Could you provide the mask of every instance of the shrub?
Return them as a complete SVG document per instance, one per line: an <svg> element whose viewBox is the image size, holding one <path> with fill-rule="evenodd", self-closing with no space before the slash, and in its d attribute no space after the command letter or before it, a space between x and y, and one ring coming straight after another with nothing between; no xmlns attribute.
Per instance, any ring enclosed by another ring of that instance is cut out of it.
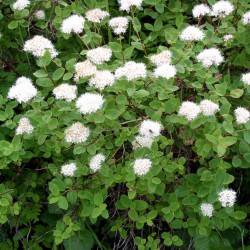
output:
<svg viewBox="0 0 250 250"><path fill-rule="evenodd" d="M249 211L250 117L249 95L250 91L249 54L250 0L217 1L209 0L204 5L197 1L181 0L78 0L74 1L60 0L16 0L1 1L0 26L1 71L0 152L1 179L0 190L0 220L1 226L0 249L226 249L244 249L249 243L249 222L246 218Z"/></svg>

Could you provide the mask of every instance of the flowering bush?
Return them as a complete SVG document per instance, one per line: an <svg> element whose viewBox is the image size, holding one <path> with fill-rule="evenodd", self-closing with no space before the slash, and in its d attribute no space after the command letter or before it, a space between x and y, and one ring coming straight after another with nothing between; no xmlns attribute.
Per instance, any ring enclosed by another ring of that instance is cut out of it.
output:
<svg viewBox="0 0 250 250"><path fill-rule="evenodd" d="M1 182L0 187L0 249L202 249L242 249L250 247L249 222L246 215L249 211L250 155L250 59L250 0L209 1L171 0L34 0L0 1L1 96L0 127Z"/></svg>

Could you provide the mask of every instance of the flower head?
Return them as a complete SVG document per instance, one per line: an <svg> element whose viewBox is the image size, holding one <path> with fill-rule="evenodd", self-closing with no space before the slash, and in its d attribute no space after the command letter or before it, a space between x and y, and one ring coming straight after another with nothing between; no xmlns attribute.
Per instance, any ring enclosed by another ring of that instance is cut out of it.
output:
<svg viewBox="0 0 250 250"><path fill-rule="evenodd" d="M209 100L204 100L200 102L200 109L203 115L207 116L211 116L215 114L215 113L219 111L219 105Z"/></svg>
<svg viewBox="0 0 250 250"><path fill-rule="evenodd" d="M242 74L241 81L246 85L250 85L250 72L248 73Z"/></svg>
<svg viewBox="0 0 250 250"><path fill-rule="evenodd" d="M202 203L200 207L202 215L208 217L212 217L214 209L213 205L210 203Z"/></svg>
<svg viewBox="0 0 250 250"><path fill-rule="evenodd" d="M194 119L199 115L201 111L199 105L195 104L194 102L186 101L182 103L178 113L181 116L185 116L188 121L192 121Z"/></svg>
<svg viewBox="0 0 250 250"><path fill-rule="evenodd" d="M85 20L83 17L75 14L74 14L63 20L61 27L61 31L66 34L74 33L79 34L83 32Z"/></svg>
<svg viewBox="0 0 250 250"><path fill-rule="evenodd" d="M77 89L77 87L73 85L70 85L66 83L64 83L54 88L53 93L56 99L62 99L67 101L68 102L72 101L72 100L76 99Z"/></svg>
<svg viewBox="0 0 250 250"><path fill-rule="evenodd" d="M45 14L44 10L37 10L34 14L36 18L36 19L40 20L44 20L45 18Z"/></svg>
<svg viewBox="0 0 250 250"><path fill-rule="evenodd" d="M144 63L137 63L133 61L130 61L126 63L125 62L124 66L117 68L115 72L115 77L118 79L124 77L129 81L131 81L140 78L145 78L147 74L146 71L146 67Z"/></svg>
<svg viewBox="0 0 250 250"><path fill-rule="evenodd" d="M209 7L205 4L201 4L194 6L194 7L192 11L193 17L195 18L199 18L204 16L210 14L210 10L211 11Z"/></svg>
<svg viewBox="0 0 250 250"><path fill-rule="evenodd" d="M212 10L211 15L213 16L220 17L224 17L232 13L234 9L234 6L228 1L222 0L217 2L213 5L212 6Z"/></svg>
<svg viewBox="0 0 250 250"><path fill-rule="evenodd" d="M150 160L146 158L141 158L143 159L136 159L133 166L134 173L139 176L141 176L146 175L149 171L152 165L152 164L151 160Z"/></svg>
<svg viewBox="0 0 250 250"><path fill-rule="evenodd" d="M14 85L9 89L8 96L9 99L15 99L20 103L25 103L27 102L37 95L37 90L32 83L31 79L24 77L19 77L16 81Z"/></svg>
<svg viewBox="0 0 250 250"><path fill-rule="evenodd" d="M24 117L20 119L18 125L18 127L16 129L16 135L29 134L31 134L32 133L34 128L33 128L32 124L31 124L29 119L25 117Z"/></svg>
<svg viewBox="0 0 250 250"><path fill-rule="evenodd" d="M132 143L134 149L141 148L139 147L151 148L152 145L154 141L154 137L147 136L137 135Z"/></svg>
<svg viewBox="0 0 250 250"><path fill-rule="evenodd" d="M97 71L94 76L90 79L89 84L89 85L94 87L100 90L103 90L105 87L113 85L115 81L115 77L114 76L111 72L107 70L102 70L104 71Z"/></svg>
<svg viewBox="0 0 250 250"><path fill-rule="evenodd" d="M35 57L42 57L46 51L47 49L51 55L52 58L55 58L58 54L58 53L55 49L53 43L52 45L51 41L44 37L39 35L37 35L32 38L32 39L26 41L24 45L24 51L32 53Z"/></svg>
<svg viewBox="0 0 250 250"><path fill-rule="evenodd" d="M13 5L13 9L19 11L20 11L24 9L30 5L30 1L28 0L17 0Z"/></svg>
<svg viewBox="0 0 250 250"><path fill-rule="evenodd" d="M215 48L211 48L209 49L205 49L197 55L197 59L199 63L200 61L204 67L208 68L212 66L212 65L219 66L224 60L224 58L219 50Z"/></svg>
<svg viewBox="0 0 250 250"><path fill-rule="evenodd" d="M150 120L148 119L149 120L144 120L141 124L139 130L140 135L143 136L154 138L160 135L160 134L162 127L162 126L159 122Z"/></svg>
<svg viewBox="0 0 250 250"><path fill-rule="evenodd" d="M161 77L167 79L173 78L176 74L176 67L172 65L168 64L164 64L162 65L157 67L154 71L154 76L157 78Z"/></svg>
<svg viewBox="0 0 250 250"><path fill-rule="evenodd" d="M88 114L93 113L102 108L104 101L103 96L99 94L90 93L86 93L84 94L83 94L78 98L76 102L76 106L82 114Z"/></svg>
<svg viewBox="0 0 250 250"><path fill-rule="evenodd" d="M129 12L132 7L140 8L142 4L143 0L118 0L118 1L120 5L120 10Z"/></svg>
<svg viewBox="0 0 250 250"><path fill-rule="evenodd" d="M171 62L172 53L168 50L165 50L157 54L151 56L150 58L151 62L157 66L160 66L166 64L170 64Z"/></svg>
<svg viewBox="0 0 250 250"><path fill-rule="evenodd" d="M79 122L73 123L70 127L65 130L65 138L66 142L70 143L74 143L76 144L85 142L88 138L90 134L90 130L82 124Z"/></svg>
<svg viewBox="0 0 250 250"><path fill-rule="evenodd" d="M180 39L184 41L199 41L203 40L204 36L203 30L202 32L198 27L193 26L189 26L183 30L180 36Z"/></svg>
<svg viewBox="0 0 250 250"><path fill-rule="evenodd" d="M250 11L246 12L243 16L242 21L244 25L246 25L250 24Z"/></svg>
<svg viewBox="0 0 250 250"><path fill-rule="evenodd" d="M89 77L95 74L97 70L96 66L92 64L89 60L84 60L86 61L76 63L75 66L75 74L74 79L75 81L79 81L80 78Z"/></svg>
<svg viewBox="0 0 250 250"><path fill-rule="evenodd" d="M235 115L237 124L243 124L247 123L250 119L250 112L246 109L241 107L237 107L239 108L235 109L234 113Z"/></svg>
<svg viewBox="0 0 250 250"><path fill-rule="evenodd" d="M110 61L110 60L112 56L112 50L109 48L101 47L97 47L99 48L92 49L87 52L87 58L93 63L99 65L104 63Z"/></svg>
<svg viewBox="0 0 250 250"><path fill-rule="evenodd" d="M223 36L223 40L226 42L232 40L233 39L233 35L231 34L227 34Z"/></svg>
<svg viewBox="0 0 250 250"><path fill-rule="evenodd" d="M75 172L77 169L76 164L74 163L69 163L71 164L66 164L61 167L61 174L67 177L73 177Z"/></svg>
<svg viewBox="0 0 250 250"><path fill-rule="evenodd" d="M116 18L112 18L109 22L109 25L112 29L115 34L117 35L124 34L127 30L129 21L127 17L114 17Z"/></svg>
<svg viewBox="0 0 250 250"><path fill-rule="evenodd" d="M223 208L224 207L232 207L236 201L236 192L234 190L230 189L225 189L220 192L219 192L218 196L218 200L219 200Z"/></svg>
<svg viewBox="0 0 250 250"><path fill-rule="evenodd" d="M98 171L101 167L106 158L103 154L99 153L92 157L89 163L89 165L90 169L94 172Z"/></svg>
<svg viewBox="0 0 250 250"><path fill-rule="evenodd" d="M94 9L89 10L85 13L86 17L87 20L94 23L99 23L107 17L109 16L109 13L106 11L104 11L98 8Z"/></svg>

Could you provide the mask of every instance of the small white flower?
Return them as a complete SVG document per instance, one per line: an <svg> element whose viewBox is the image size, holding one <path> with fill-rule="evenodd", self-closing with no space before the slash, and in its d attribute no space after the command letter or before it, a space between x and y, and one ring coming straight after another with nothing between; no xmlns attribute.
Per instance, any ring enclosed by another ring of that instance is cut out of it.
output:
<svg viewBox="0 0 250 250"><path fill-rule="evenodd" d="M242 74L241 80L244 84L249 85L250 85L250 72L248 73Z"/></svg>
<svg viewBox="0 0 250 250"><path fill-rule="evenodd" d="M202 203L200 207L201 211L201 212L203 216L212 217L214 209L213 205L210 203Z"/></svg>
<svg viewBox="0 0 250 250"><path fill-rule="evenodd" d="M233 39L233 35L232 34L228 34L223 36L223 40L226 42L232 40Z"/></svg>
<svg viewBox="0 0 250 250"><path fill-rule="evenodd" d="M250 11L246 12L243 16L242 21L244 25L246 25L250 24Z"/></svg>
<svg viewBox="0 0 250 250"><path fill-rule="evenodd" d="M224 60L224 58L219 50L215 48L209 48L211 49L206 49L201 52L197 55L197 59L199 63L200 61L204 67L208 68L212 66L212 65L219 66Z"/></svg>
<svg viewBox="0 0 250 250"><path fill-rule="evenodd" d="M152 165L152 164L151 160L150 160L146 158L141 158L143 159L136 159L133 166L134 173L139 176L141 176L146 175L149 171Z"/></svg>
<svg viewBox="0 0 250 250"><path fill-rule="evenodd" d="M115 77L114 76L111 72L107 70L102 70L104 71L97 71L94 76L90 79L89 84L89 85L94 87L100 90L103 90L105 87L113 85L115 81Z"/></svg>
<svg viewBox="0 0 250 250"><path fill-rule="evenodd" d="M178 113L181 116L185 116L188 121L192 121L194 119L199 115L201 111L199 105L195 104L194 102L186 101L182 103Z"/></svg>
<svg viewBox="0 0 250 250"><path fill-rule="evenodd" d="M103 154L99 153L92 157L89 163L89 165L90 169L94 172L97 172L101 167L106 158Z"/></svg>
<svg viewBox="0 0 250 250"><path fill-rule="evenodd" d="M84 60L86 61L76 63L75 66L75 74L74 79L75 81L79 81L80 78L89 77L95 74L97 70L96 66L92 64L89 60Z"/></svg>
<svg viewBox="0 0 250 250"><path fill-rule="evenodd" d="M22 118L21 118L18 124L18 127L16 129L16 135L29 134L31 134L32 133L34 128L33 128L32 124L31 124L29 119L25 117L24 117Z"/></svg>
<svg viewBox="0 0 250 250"><path fill-rule="evenodd" d="M160 66L159 66L155 69L153 75L157 78L161 77L167 79L173 78L176 74L176 67L172 65L168 64L164 64Z"/></svg>
<svg viewBox="0 0 250 250"><path fill-rule="evenodd" d="M222 0L217 2L213 5L212 6L212 10L211 15L213 16L220 17L224 17L232 13L234 9L234 6L228 1L227 1Z"/></svg>
<svg viewBox="0 0 250 250"><path fill-rule="evenodd" d="M133 61L130 61L126 63L125 62L124 66L117 68L115 72L115 77L118 79L124 77L129 81L131 81L140 78L145 78L147 74L146 69L146 67L144 63L137 63Z"/></svg>
<svg viewBox="0 0 250 250"><path fill-rule="evenodd" d="M203 115L207 116L211 116L215 114L215 113L219 111L219 105L209 100L204 100L200 102L200 109Z"/></svg>
<svg viewBox="0 0 250 250"><path fill-rule="evenodd" d="M19 77L16 81L15 83L10 89L8 93L8 98L11 99L15 99L20 103L25 103L27 102L37 95L37 90L32 83L31 79L24 77Z"/></svg>
<svg viewBox="0 0 250 250"><path fill-rule="evenodd" d="M225 189L221 191L218 195L218 199L220 202L223 208L224 207L232 207L236 201L236 192L234 190L230 189Z"/></svg>
<svg viewBox="0 0 250 250"><path fill-rule="evenodd" d="M24 45L24 51L32 53L35 57L42 57L46 51L47 49L50 53L52 58L55 58L58 54L58 53L55 49L53 43L52 45L51 41L44 37L39 35L37 35L32 38L32 39L26 41Z"/></svg>
<svg viewBox="0 0 250 250"><path fill-rule="evenodd" d="M77 89L77 87L73 85L70 85L66 83L64 83L54 88L53 93L56 99L62 99L67 101L68 102L72 101L72 100L76 99Z"/></svg>
<svg viewBox="0 0 250 250"><path fill-rule="evenodd" d="M159 122L150 120L148 119L149 120L144 120L141 124L139 130L140 135L143 136L149 137L153 138L159 136L162 128L162 126Z"/></svg>
<svg viewBox="0 0 250 250"><path fill-rule="evenodd" d="M197 27L193 26L189 26L183 30L180 36L180 39L184 41L199 41L203 40L204 36L205 36L202 30L201 30Z"/></svg>
<svg viewBox="0 0 250 250"><path fill-rule="evenodd" d="M151 148L152 145L154 141L154 138L152 137L137 135L135 138L135 139L132 143L134 149L141 148L139 147Z"/></svg>
<svg viewBox="0 0 250 250"><path fill-rule="evenodd" d="M132 7L141 8L141 7L143 0L118 0L118 1L120 5L120 10L129 12Z"/></svg>
<svg viewBox="0 0 250 250"><path fill-rule="evenodd" d="M167 50L165 50L157 54L151 56L150 58L151 62L157 66L160 66L166 64L171 64L171 59L172 55L171 51Z"/></svg>
<svg viewBox="0 0 250 250"><path fill-rule="evenodd" d="M112 56L112 50L109 48L101 47L97 47L99 48L92 49L87 52L87 58L93 63L99 65L104 63L110 61L110 60Z"/></svg>
<svg viewBox="0 0 250 250"><path fill-rule="evenodd" d="M192 11L193 17L195 18L199 18L204 16L210 14L210 10L211 11L209 7L205 4L201 4L194 6L194 7Z"/></svg>
<svg viewBox="0 0 250 250"><path fill-rule="evenodd" d="M83 32L84 27L85 19L81 16L74 14L63 20L61 27L61 31L66 34L74 33L79 34Z"/></svg>
<svg viewBox="0 0 250 250"><path fill-rule="evenodd" d="M13 9L16 10L20 11L24 9L30 5L30 1L28 0L17 0L13 5Z"/></svg>
<svg viewBox="0 0 250 250"><path fill-rule="evenodd" d="M79 122L73 123L70 127L65 130L65 138L66 142L70 143L74 143L76 144L85 142L88 138L90 134L90 130L82 124Z"/></svg>
<svg viewBox="0 0 250 250"><path fill-rule="evenodd" d="M45 18L45 14L44 10L37 10L34 14L37 19L40 20L44 20Z"/></svg>
<svg viewBox="0 0 250 250"><path fill-rule="evenodd" d="M240 107L239 107L234 111L235 115L237 124L243 124L247 123L250 119L250 113L247 109Z"/></svg>
<svg viewBox="0 0 250 250"><path fill-rule="evenodd" d="M61 174L67 177L73 177L75 172L77 169L76 164L74 163L69 163L71 164L66 164L61 167Z"/></svg>
<svg viewBox="0 0 250 250"><path fill-rule="evenodd" d="M129 21L127 17L114 17L116 18L112 18L109 22L109 25L112 29L115 34L117 35L124 34L127 30Z"/></svg>
<svg viewBox="0 0 250 250"><path fill-rule="evenodd" d="M88 114L93 113L102 108L104 101L103 96L99 94L90 93L86 93L84 94L83 94L78 98L76 102L76 106L82 114Z"/></svg>
<svg viewBox="0 0 250 250"><path fill-rule="evenodd" d="M85 15L87 20L94 23L99 23L107 17L109 16L109 13L106 11L104 11L98 8L94 9L92 9L86 12Z"/></svg>

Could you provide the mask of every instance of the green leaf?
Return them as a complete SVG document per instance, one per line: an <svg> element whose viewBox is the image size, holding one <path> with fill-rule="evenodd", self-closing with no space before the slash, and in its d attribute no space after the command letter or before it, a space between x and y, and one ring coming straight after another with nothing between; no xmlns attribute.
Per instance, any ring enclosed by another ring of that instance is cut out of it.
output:
<svg viewBox="0 0 250 250"><path fill-rule="evenodd" d="M239 98L243 95L244 91L243 89L235 89L230 91L230 96L234 98Z"/></svg>
<svg viewBox="0 0 250 250"><path fill-rule="evenodd" d="M39 78L36 80L36 84L39 86L47 88L52 87L53 87L53 83L52 83L51 79L47 78Z"/></svg>
<svg viewBox="0 0 250 250"><path fill-rule="evenodd" d="M60 196L58 200L58 204L59 208L66 210L68 209L68 203L67 199L63 196Z"/></svg>
<svg viewBox="0 0 250 250"><path fill-rule="evenodd" d="M65 69L63 68L59 68L55 71L54 72L52 76L52 78L54 81L58 81L63 75L65 71Z"/></svg>

